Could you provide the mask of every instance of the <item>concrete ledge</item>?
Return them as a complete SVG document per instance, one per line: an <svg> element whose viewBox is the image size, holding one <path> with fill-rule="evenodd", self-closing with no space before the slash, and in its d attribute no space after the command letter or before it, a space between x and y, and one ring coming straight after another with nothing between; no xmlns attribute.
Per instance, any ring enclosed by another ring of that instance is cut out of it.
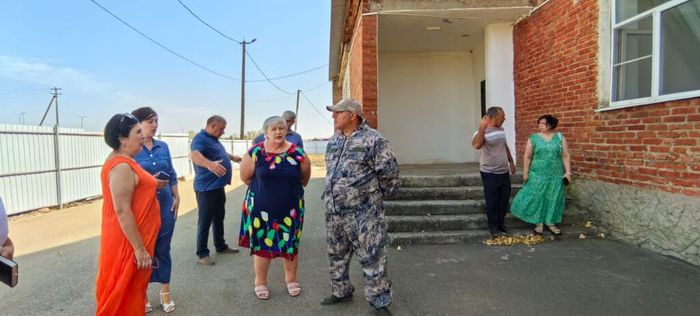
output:
<svg viewBox="0 0 700 316"><path fill-rule="evenodd" d="M400 188L397 194L391 197L389 200L460 200L475 199L484 200L483 187L479 186L468 186L466 187L434 187ZM514 196L521 187L518 183L517 184L512 185L512 196Z"/></svg>
<svg viewBox="0 0 700 316"><path fill-rule="evenodd" d="M472 174L442 175L408 175L400 177L400 187L445 187L468 186L481 186L482 184L480 173L474 173ZM511 176L511 183L516 184L522 184L522 174L516 174Z"/></svg>
<svg viewBox="0 0 700 316"><path fill-rule="evenodd" d="M610 232L613 237L668 256L676 257L695 265L700 265L700 198L686 196L591 180L577 180L572 186L570 192L573 199L574 206L588 211L599 224Z"/></svg>
<svg viewBox="0 0 700 316"><path fill-rule="evenodd" d="M428 201L388 201L384 202L385 214L388 215L449 215L470 214L483 213L485 204L483 201L471 200L430 200Z"/></svg>

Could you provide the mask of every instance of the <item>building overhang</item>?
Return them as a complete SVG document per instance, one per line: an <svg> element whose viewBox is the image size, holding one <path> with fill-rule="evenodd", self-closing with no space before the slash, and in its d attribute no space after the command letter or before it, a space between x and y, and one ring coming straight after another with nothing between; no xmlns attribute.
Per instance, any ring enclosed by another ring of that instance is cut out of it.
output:
<svg viewBox="0 0 700 316"><path fill-rule="evenodd" d="M528 13L543 0L443 0L439 1L429 0L369 0L369 10L363 14L378 14L384 16L394 16L389 20L415 25L425 24L430 19L438 18L450 20L466 20L515 21L517 17ZM333 80L339 77L347 43L351 40L358 14L362 14L362 2L368 0L331 0L331 7L329 65L329 80ZM404 17L397 20L396 17Z"/></svg>

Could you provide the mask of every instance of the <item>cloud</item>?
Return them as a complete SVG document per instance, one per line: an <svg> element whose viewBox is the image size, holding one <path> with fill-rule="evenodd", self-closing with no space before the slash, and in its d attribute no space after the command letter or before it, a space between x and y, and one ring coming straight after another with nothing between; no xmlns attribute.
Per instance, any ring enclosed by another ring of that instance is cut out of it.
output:
<svg viewBox="0 0 700 316"><path fill-rule="evenodd" d="M111 85L101 82L88 73L74 68L62 66L55 66L39 60L31 60L18 58L10 56L0 56L0 76L11 80L48 86L68 87L86 92L95 93L102 93L107 92Z"/></svg>

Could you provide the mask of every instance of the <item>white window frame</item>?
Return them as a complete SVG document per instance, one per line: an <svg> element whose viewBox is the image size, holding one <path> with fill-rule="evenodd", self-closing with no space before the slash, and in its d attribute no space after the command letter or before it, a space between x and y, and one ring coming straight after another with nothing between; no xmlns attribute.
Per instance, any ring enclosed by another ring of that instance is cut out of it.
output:
<svg viewBox="0 0 700 316"><path fill-rule="evenodd" d="M597 111L605 111L670 101L696 97L700 97L700 90L696 90L676 93L660 95L660 77L661 25L661 13L667 10L692 0L673 0L662 4L624 20L616 24L616 2L622 0L613 0L611 3L611 21L610 54L609 72L611 77L609 89L610 95L610 105ZM613 93L613 88L616 83L613 77L614 72L615 40L614 34L619 27L641 20L652 15L652 58L651 81L651 96L634 99L618 101L612 101L615 96Z"/></svg>

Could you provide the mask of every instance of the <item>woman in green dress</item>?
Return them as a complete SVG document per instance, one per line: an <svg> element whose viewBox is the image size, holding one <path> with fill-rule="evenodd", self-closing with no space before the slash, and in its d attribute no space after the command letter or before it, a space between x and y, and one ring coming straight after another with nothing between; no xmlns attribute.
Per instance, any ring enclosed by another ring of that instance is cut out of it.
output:
<svg viewBox="0 0 700 316"><path fill-rule="evenodd" d="M570 156L567 143L562 134L555 131L559 120L551 115L544 115L538 118L538 133L530 135L526 147L524 156L523 179L525 183L512 202L511 211L514 216L528 223L535 224L534 233L538 235L542 234L545 226L554 235L560 235L561 231L555 224L560 223L565 205L564 190L564 185L571 181L571 171Z"/></svg>

